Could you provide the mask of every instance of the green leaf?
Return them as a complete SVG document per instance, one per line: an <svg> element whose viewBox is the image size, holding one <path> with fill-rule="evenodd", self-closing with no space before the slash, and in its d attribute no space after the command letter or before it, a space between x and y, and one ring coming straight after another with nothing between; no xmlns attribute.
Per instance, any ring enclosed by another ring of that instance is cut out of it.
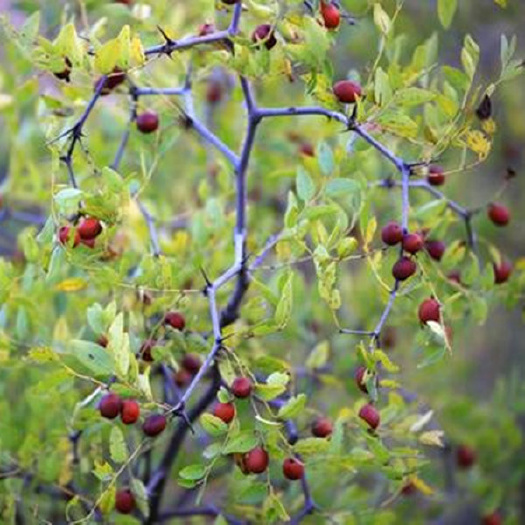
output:
<svg viewBox="0 0 525 525"><path fill-rule="evenodd" d="M113 353L115 364L116 374L121 378L126 378L129 370L130 362L130 348L129 335L124 332L124 319L122 311L115 318L108 331L108 340L109 342L107 348L109 352Z"/></svg>
<svg viewBox="0 0 525 525"><path fill-rule="evenodd" d="M200 422L205 432L214 437L220 436L224 434L228 431L228 425L219 418L213 415L208 413L203 413L200 418Z"/></svg>
<svg viewBox="0 0 525 525"><path fill-rule="evenodd" d="M410 88L403 89L396 92L395 99L396 104L400 106L410 107L420 105L431 101L435 99L437 95L431 91L424 89L416 87L408 87Z"/></svg>
<svg viewBox="0 0 525 525"><path fill-rule="evenodd" d="M313 180L303 167L299 166L297 170L296 182L297 194L300 199L306 202L311 200L315 194L316 189Z"/></svg>
<svg viewBox="0 0 525 525"><path fill-rule="evenodd" d="M306 404L307 399L305 394L300 394L297 396L292 397L278 410L277 417L280 419L290 419L298 416L303 410Z"/></svg>
<svg viewBox="0 0 525 525"><path fill-rule="evenodd" d="M350 196L356 193L360 192L360 186L358 182L351 179L339 178L331 179L326 186L326 196L334 198L332 197Z"/></svg>
<svg viewBox="0 0 525 525"><path fill-rule="evenodd" d="M274 399L286 391L286 387L282 385L277 384L271 385L273 384L257 384L255 388L256 394L263 399L268 401Z"/></svg>
<svg viewBox="0 0 525 525"><path fill-rule="evenodd" d="M201 464L193 464L195 465L190 465L183 468L179 473L179 477L183 479L196 481L201 479L205 476L206 472L206 467Z"/></svg>
<svg viewBox="0 0 525 525"><path fill-rule="evenodd" d="M149 508L147 490L144 484L141 480L136 478L132 478L130 485L131 490L134 496L138 507L143 516L147 518L149 515Z"/></svg>
<svg viewBox="0 0 525 525"><path fill-rule="evenodd" d="M332 150L325 142L321 142L318 148L317 155L318 163L322 173L326 176L329 176L333 172L334 168L334 159Z"/></svg>
<svg viewBox="0 0 525 525"><path fill-rule="evenodd" d="M274 319L279 328L284 328L288 322L291 315L292 307L292 300L293 290L292 286L294 274L290 271L287 278L281 291L281 296L276 308Z"/></svg>
<svg viewBox="0 0 525 525"><path fill-rule="evenodd" d="M457 10L458 0L438 0L437 9L438 7L438 16L441 23L444 28L447 29L449 28L454 17L456 10Z"/></svg>
<svg viewBox="0 0 525 525"><path fill-rule="evenodd" d="M111 354L104 348L97 344L89 341L79 340L73 340L67 345L66 353L73 356L77 360L85 367L90 370L94 376L108 376L113 374L114 364Z"/></svg>
<svg viewBox="0 0 525 525"><path fill-rule="evenodd" d="M464 40L464 45L461 52L461 61L464 69L470 79L472 80L476 71L479 60L479 54L480 52L479 47L472 37L469 35L467 35Z"/></svg>
<svg viewBox="0 0 525 525"><path fill-rule="evenodd" d="M395 373L399 371L399 366L392 362L385 352L379 350L375 350L372 356L376 362L381 362L386 371L391 373Z"/></svg>
<svg viewBox="0 0 525 525"><path fill-rule="evenodd" d="M121 430L118 426L113 426L111 430L110 437L110 452L112 460L118 463L124 463L128 458L128 451L124 436Z"/></svg>
<svg viewBox="0 0 525 525"><path fill-rule="evenodd" d="M298 454L306 456L325 453L329 449L330 443L328 439L322 438L306 438L298 441L294 446L294 451Z"/></svg>
<svg viewBox="0 0 525 525"><path fill-rule="evenodd" d="M225 455L233 453L244 453L249 451L258 445L258 438L254 432L250 430L242 432L230 439L222 451L223 454Z"/></svg>
<svg viewBox="0 0 525 525"><path fill-rule="evenodd" d="M373 14L374 18L374 22L383 35L387 35L391 28L392 23L389 16L386 12L382 7L381 4L376 2L374 5L374 12Z"/></svg>
<svg viewBox="0 0 525 525"><path fill-rule="evenodd" d="M330 351L330 346L329 341L325 340L317 344L312 351L308 357L306 361L306 367L312 370L323 367L327 363Z"/></svg>

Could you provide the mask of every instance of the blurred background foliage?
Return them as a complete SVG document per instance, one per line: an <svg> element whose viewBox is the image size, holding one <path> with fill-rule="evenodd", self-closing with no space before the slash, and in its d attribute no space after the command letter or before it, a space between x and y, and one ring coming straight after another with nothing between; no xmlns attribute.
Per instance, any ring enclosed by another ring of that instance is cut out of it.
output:
<svg viewBox="0 0 525 525"><path fill-rule="evenodd" d="M479 514L478 500L487 511L500 507L510 523L525 523L525 463L522 438L525 427L525 333L522 290L516 287L506 305L491 307L483 327L470 319L463 330L461 314L455 317L453 355L429 366L417 367L425 358L413 340L418 328L414 313L418 303L412 298L396 306L390 324L396 328L397 343L391 357L402 367L402 384L437 414L437 420L453 444L467 443L477 450L480 462L473 470L450 479L440 457L420 475L429 485L442 488L443 499L416 495L417 500L402 501L378 515L362 511L371 495L351 484L339 493L335 506L361 509L361 523L474 523ZM202 243L190 242L182 230L162 237L165 254L174 257L171 286L202 286L194 270L204 264L211 275L217 275L232 254L230 231L234 222L228 202L233 197L227 165L178 125L179 110L173 99L161 97L150 104L161 114L162 133L144 138L132 133L124 170L137 185L145 183L150 174L154 182L144 185L143 198L163 220L191 220L191 239L202 237ZM22 212L37 215L50 211L53 169L42 124L58 116L69 116L92 91L93 79L81 72L65 90L67 101L62 100L56 80L22 57L15 45L5 42L0 51L0 191L3 201ZM316 145L326 140L338 153L337 163L342 174L365 171L367 180L387 175L388 166L374 154L343 158L348 139L336 125L319 120L272 120L262 126L252 161L250 179L250 244L261 247L268 234L279 229L288 191L294 184L298 163L315 172L315 160L299 156L298 141ZM495 229L483 215L475 221L480 235L495 243L519 268L525 268L525 243L523 235L525 176L525 76L498 87L493 103L497 134L487 162L447 178L446 195L469 208L485 204L496 193L509 167L518 173L503 198L513 212L513 220L506 229ZM504 10L489 0L461 0L449 30L439 24L435 1L406 0L396 26L408 61L417 46L434 37L440 64L460 67L459 57L466 32L473 36L481 50L477 81L486 85L500 74L500 36L518 34L517 57L525 57L525 44L520 25L525 18L525 3L511 0ZM157 23L174 35L191 33L206 20L225 26L229 18L209 0L194 0L190 10L184 1L154 0L155 18L144 17L148 11L98 0L80 2L0 1L0 8L18 26L34 11L41 10L41 33L52 39L72 13L79 14L80 25L104 18L104 39L117 35L124 23L141 34L145 46L159 43ZM305 297L312 275L305 271L304 283L296 284L296 304L305 306L294 311L294 330L262 340L247 341L241 354L269 352L300 366L306 354L283 351L283 344L309 349L328 338L338 379L321 373L318 380L327 387L315 399L318 410L337 415L332 388L356 400L356 389L341 380L355 369L354 341L345 336L333 336L334 328L326 309ZM353 75L365 83L378 51L377 33L367 0L343 0L342 4L355 18L355 25L343 25L330 52L335 79ZM70 331L83 330L86 309L106 287L110 293L113 274L99 270L100 288L70 299L61 293L50 297L45 284L30 287L34 304L27 304L27 319L16 320L37 328L40 338L67 338L38 305L68 313ZM111 95L89 121L86 130L91 158L75 160L79 172L110 164L128 117L128 107ZM341 268L350 277L341 281L344 326L371 325L379 309L378 293L372 291L365 263L352 261ZM239 89L231 90L236 80L219 72L219 81L230 91L219 112L202 115L218 129L225 143L236 149L244 133ZM52 411L56 398L46 398L36 370L32 370L38 403L32 395L18 401L32 405L1 421L2 439L16 443L29 433L27 415ZM285 85L283 77L267 78L256 94L261 105L294 105L304 99L304 85L292 77ZM134 77L143 86L177 86L184 75L185 61L174 54L173 60L156 60ZM124 251L121 267L131 269L136 261L134 253L148 250L148 232L137 210L132 208L121 244ZM16 245L22 222L11 219L0 226L0 253L7 258L20 258L20 250L32 252L27 230ZM156 310L179 304L195 312L190 322L195 330L205 331L209 327L202 298L161 298ZM382 219L394 218L399 209L390 192L375 190L372 205ZM210 68L194 79L197 107L204 107L209 76L218 73ZM315 487L319 501L332 499L339 476ZM9 388L27 382L27 367L11 366ZM64 435L58 432L48 448L62 453ZM446 167L456 167L459 158L447 153L438 161ZM64 395L63 415L71 412L77 399ZM83 180L86 188L95 188L101 181L96 176ZM396 9L394 0L382 4L390 14ZM0 391L10 400L15 392L5 393L0 374ZM225 258L210 257L210 246ZM254 304L250 314L254 320L259 312ZM122 304L134 302L132 291ZM424 203L425 197L414 196L414 201ZM196 51L193 59L205 61ZM149 263L141 261L146 275ZM28 451L36 443L23 444ZM141 107L151 103L144 97ZM144 166L154 167L149 175Z"/></svg>

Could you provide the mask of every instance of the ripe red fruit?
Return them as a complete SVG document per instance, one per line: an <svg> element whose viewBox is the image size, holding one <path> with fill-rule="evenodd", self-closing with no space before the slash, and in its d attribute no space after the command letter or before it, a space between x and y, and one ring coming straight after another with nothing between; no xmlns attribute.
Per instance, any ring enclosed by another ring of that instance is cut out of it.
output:
<svg viewBox="0 0 525 525"><path fill-rule="evenodd" d="M122 401L119 395L115 393L110 392L102 397L99 404L99 410L102 417L110 419L113 419L117 417L121 410L122 405Z"/></svg>
<svg viewBox="0 0 525 525"><path fill-rule="evenodd" d="M195 354L189 353L190 354L185 354L182 360L181 364L184 369L192 375L195 375L199 370L201 366L201 361L199 356Z"/></svg>
<svg viewBox="0 0 525 525"><path fill-rule="evenodd" d="M220 418L224 423L228 424L234 419L236 411L233 403L219 403L215 405L213 412L213 416Z"/></svg>
<svg viewBox="0 0 525 525"><path fill-rule="evenodd" d="M166 416L159 414L155 414L148 417L143 424L142 429L145 435L149 437L154 437L158 435L163 432L166 426Z"/></svg>
<svg viewBox="0 0 525 525"><path fill-rule="evenodd" d="M219 102L222 98L222 94L223 92L221 83L216 80L210 80L207 85L206 98L207 102L211 104L215 104Z"/></svg>
<svg viewBox="0 0 525 525"><path fill-rule="evenodd" d="M285 477L290 480L298 480L303 478L305 469L304 468L304 464L299 460L295 458L286 458L283 462L283 473Z"/></svg>
<svg viewBox="0 0 525 525"><path fill-rule="evenodd" d="M252 388L252 383L250 379L246 377L237 377L233 382L231 386L231 391L235 397L242 398L246 398L251 394Z"/></svg>
<svg viewBox="0 0 525 525"><path fill-rule="evenodd" d="M135 499L133 495L129 489L122 489L117 492L115 496L115 508L119 513L124 514L130 514L135 508L136 504Z"/></svg>
<svg viewBox="0 0 525 525"><path fill-rule="evenodd" d="M185 319L184 315L179 312L173 311L171 312L167 312L164 317L164 323L170 326L174 329L181 331L185 329Z"/></svg>
<svg viewBox="0 0 525 525"><path fill-rule="evenodd" d="M429 240L425 242L425 248L431 258L437 261L441 260L446 249L446 246L444 242L435 240Z"/></svg>
<svg viewBox="0 0 525 525"><path fill-rule="evenodd" d="M454 270L450 272L449 273L447 276L449 280L449 281L454 282L458 284L461 284L461 275L459 270Z"/></svg>
<svg viewBox="0 0 525 525"><path fill-rule="evenodd" d="M405 251L409 253L414 254L420 251L423 247L424 243L424 239L420 234L416 233L410 233L403 236L402 242L402 246Z"/></svg>
<svg viewBox="0 0 525 525"><path fill-rule="evenodd" d="M269 462L269 456L267 452L263 447L257 447L245 454L244 459L244 463L246 467L249 472L259 474L263 472L267 469Z"/></svg>
<svg viewBox="0 0 525 525"><path fill-rule="evenodd" d="M512 263L506 260L502 260L499 264L494 263L493 265L495 280L495 284L501 284L506 282L509 278L512 273L513 269Z"/></svg>
<svg viewBox="0 0 525 525"><path fill-rule="evenodd" d="M493 223L497 226L504 226L508 224L510 220L510 213L507 207L501 204L495 203L491 203L488 207L488 216Z"/></svg>
<svg viewBox="0 0 525 525"><path fill-rule="evenodd" d="M356 82L348 80L339 81L333 85L333 90L334 94L339 101L343 103L355 103L357 97L361 97L362 93L362 89L360 85Z"/></svg>
<svg viewBox="0 0 525 525"><path fill-rule="evenodd" d="M432 165L434 166L430 166L429 171L427 178L428 183L433 186L440 186L445 183L445 179L444 170L441 166L437 165Z"/></svg>
<svg viewBox="0 0 525 525"><path fill-rule="evenodd" d="M134 424L138 419L140 415L140 407L138 403L134 400L123 400L120 413L121 415L121 419L124 424Z"/></svg>
<svg viewBox="0 0 525 525"><path fill-rule="evenodd" d="M360 409L359 413L359 417L362 419L374 430L379 426L380 422L380 416L378 410L370 403L365 405Z"/></svg>
<svg viewBox="0 0 525 525"><path fill-rule="evenodd" d="M99 220L91 217L86 217L88 218L84 218L78 227L77 230L82 240L91 240L97 237L102 231L102 226Z"/></svg>
<svg viewBox="0 0 525 525"><path fill-rule="evenodd" d="M64 245L68 243L70 235L70 230L71 230L70 226L64 226L59 229L58 235L58 239L60 243ZM73 244L74 247L78 246L80 242L80 236L77 230L75 233Z"/></svg>
<svg viewBox="0 0 525 525"><path fill-rule="evenodd" d="M367 372L367 368L363 366L359 366L356 370L354 375L356 384L359 389L364 393L368 393L368 389L367 388L366 383L364 380L365 373Z"/></svg>
<svg viewBox="0 0 525 525"><path fill-rule="evenodd" d="M503 521L501 515L496 511L492 513L484 516L483 515L482 521L483 525L502 525Z"/></svg>
<svg viewBox="0 0 525 525"><path fill-rule="evenodd" d="M333 427L332 423L328 418L324 417L318 417L314 422L311 429L312 433L315 437L323 438L327 437L331 435L333 431Z"/></svg>
<svg viewBox="0 0 525 525"><path fill-rule="evenodd" d="M411 259L407 257L402 257L393 265L392 272L393 275L396 280L403 281L407 279L415 273L417 269L416 263Z"/></svg>
<svg viewBox="0 0 525 525"><path fill-rule="evenodd" d="M324 24L327 29L336 29L340 24L340 12L336 5L330 2L326 2L322 1L320 7L321 16L322 16Z"/></svg>
<svg viewBox="0 0 525 525"><path fill-rule="evenodd" d="M460 445L457 449L456 454L456 458L458 466L464 469L467 469L473 466L476 461L476 454L474 450L470 447L465 445Z"/></svg>
<svg viewBox="0 0 525 525"><path fill-rule="evenodd" d="M260 46L261 41L263 41L264 46L269 50L273 48L277 44L277 40L270 24L262 24L257 26L252 35L252 41Z"/></svg>
<svg viewBox="0 0 525 525"><path fill-rule="evenodd" d="M420 305L418 311L418 315L421 323L427 323L428 321L432 321L439 322L440 318L440 305L434 298L430 298L423 301Z"/></svg>
<svg viewBox="0 0 525 525"><path fill-rule="evenodd" d="M156 345L157 347L157 341L153 339L149 339L145 341L144 341L140 349L140 355L143 360L147 362L151 362L154 360L152 354L152 350Z"/></svg>
<svg viewBox="0 0 525 525"><path fill-rule="evenodd" d="M80 243L85 246L86 246L91 249L93 249L95 246L95 239L80 239Z"/></svg>
<svg viewBox="0 0 525 525"><path fill-rule="evenodd" d="M126 5L131 5L132 1L133 0L113 0L117 3L123 4Z"/></svg>
<svg viewBox="0 0 525 525"><path fill-rule="evenodd" d="M137 129L143 133L148 134L153 132L157 130L159 126L159 119L158 115L155 111L147 110L137 116L136 121Z"/></svg>
<svg viewBox="0 0 525 525"><path fill-rule="evenodd" d="M173 377L176 384L179 388L183 387L190 383L192 376L185 368L180 368L174 375Z"/></svg>
<svg viewBox="0 0 525 525"><path fill-rule="evenodd" d="M397 223L392 221L382 228L381 235L382 241L386 244L392 246L397 244L403 240L403 230L401 226Z"/></svg>

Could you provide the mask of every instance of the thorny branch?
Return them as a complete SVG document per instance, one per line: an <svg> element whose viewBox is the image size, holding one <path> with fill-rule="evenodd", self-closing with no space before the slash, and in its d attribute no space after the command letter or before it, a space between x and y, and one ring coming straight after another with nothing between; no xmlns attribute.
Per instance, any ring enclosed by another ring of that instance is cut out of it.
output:
<svg viewBox="0 0 525 525"><path fill-rule="evenodd" d="M112 165L113 169L118 169L129 139L131 125L135 122L137 101L142 96L179 96L183 97L185 126L197 133L204 142L219 151L234 168L236 197L235 202L234 261L231 267L214 281L207 283L204 292L208 300L213 331L213 344L199 371L185 391L176 400L170 388L168 392L170 400L174 403L168 413L180 417L158 466L151 474L147 487L150 498L150 516L147 523L151 524L161 522L177 516L217 516L222 513L216 506L207 506L191 509L181 509L165 513L160 512L164 490L176 458L191 425L214 400L222 383L216 359L222 348L222 329L238 318L242 300L249 287L249 271L256 269L279 240L279 236L272 237L251 266L247 265L246 241L247 237L247 189L246 180L250 157L253 150L258 126L262 120L275 117L322 116L344 125L346 130L354 132L374 148L387 160L392 163L400 175L400 181L389 181L389 186L400 186L402 191L402 227L407 233L409 216L409 188L419 186L440 199L444 196L425 182L410 182L411 166L372 136L365 127L346 114L317 107L262 108L257 106L250 81L244 77L240 78L247 116L247 127L240 153L236 153L196 117L193 107L191 78L189 73L183 87L171 88L131 87L130 92L131 103L129 121ZM230 25L226 31L216 31L207 35L173 40L164 35L166 42L144 50L146 55L167 55L196 46L221 42L233 46L231 38L238 33L243 3L235 4ZM66 165L71 185L77 188L77 181L71 164L76 143L81 140L83 127L101 94L107 77L102 77L91 100L75 125L61 136L71 135L71 142L61 159ZM381 333L395 301L401 283L396 280L384 310L373 331L341 329L342 333L367 336L378 346ZM302 509L290 520L296 525L316 508L307 481L304 477L302 483L304 502ZM154 218L137 199L138 205L147 223L154 255L161 254ZM234 278L236 282L227 304L220 312L217 307L216 298L217 291ZM475 238L470 225L471 213L448 200L449 207L465 218L470 244L474 248ZM188 408L190 400L200 384L211 373L210 384L194 405ZM288 428L290 439L297 439L297 430L292 427ZM227 518L230 523L243 523L233 518Z"/></svg>

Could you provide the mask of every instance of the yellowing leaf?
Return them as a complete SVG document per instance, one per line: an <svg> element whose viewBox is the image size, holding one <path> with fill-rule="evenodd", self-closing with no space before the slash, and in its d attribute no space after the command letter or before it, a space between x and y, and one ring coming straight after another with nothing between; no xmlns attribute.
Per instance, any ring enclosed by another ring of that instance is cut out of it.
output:
<svg viewBox="0 0 525 525"><path fill-rule="evenodd" d="M59 283L55 286L55 290L58 291L70 292L74 292L85 289L88 284L84 279L78 278L69 278Z"/></svg>
<svg viewBox="0 0 525 525"><path fill-rule="evenodd" d="M438 446L443 448L444 446L442 439L444 435L444 432L440 430L436 430L432 431L428 431L423 433L419 436L419 441L423 444L431 446Z"/></svg>
<svg viewBox="0 0 525 525"><path fill-rule="evenodd" d="M419 478L415 477L411 479L412 484L417 488L415 489L419 490L422 494L431 496L430 495L434 494L434 489L433 489L422 480Z"/></svg>
<svg viewBox="0 0 525 525"><path fill-rule="evenodd" d="M477 130L469 130L466 135L466 143L470 150L477 154L480 159L481 160L485 159L490 151L491 147L491 142L487 138L481 131Z"/></svg>
<svg viewBox="0 0 525 525"><path fill-rule="evenodd" d="M130 50L130 65L133 67L139 66L144 64L146 59L141 41L136 35L131 39Z"/></svg>
<svg viewBox="0 0 525 525"><path fill-rule="evenodd" d="M391 28L391 21L389 15L385 12L380 3L374 3L374 23L384 35L388 34Z"/></svg>
<svg viewBox="0 0 525 525"><path fill-rule="evenodd" d="M497 127L495 121L491 118L482 121L481 126L483 130L486 134L491 136L492 134L493 136L496 131Z"/></svg>

